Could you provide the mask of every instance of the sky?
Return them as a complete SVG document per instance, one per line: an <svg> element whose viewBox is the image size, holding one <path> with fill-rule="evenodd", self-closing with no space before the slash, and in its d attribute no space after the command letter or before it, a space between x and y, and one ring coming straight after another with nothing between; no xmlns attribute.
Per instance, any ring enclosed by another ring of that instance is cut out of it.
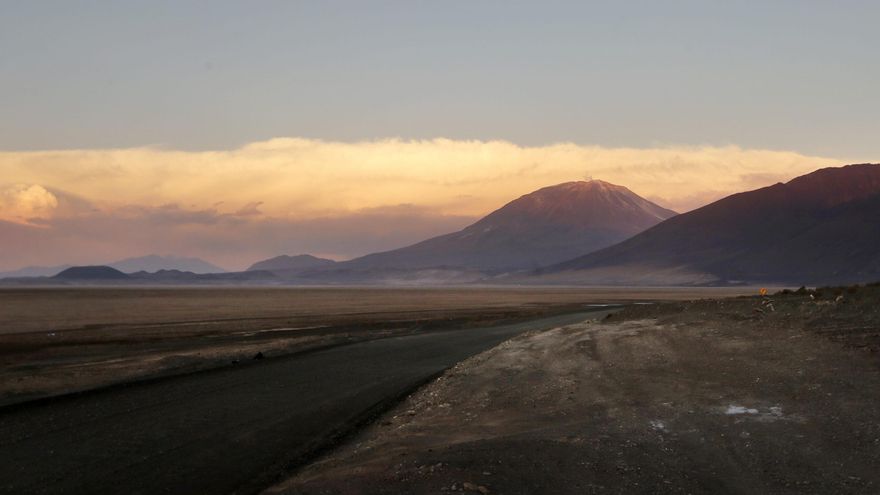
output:
<svg viewBox="0 0 880 495"><path fill-rule="evenodd" d="M397 247L460 228L515 198L540 187L591 176L623 185L661 205L684 212L732 193L773 184L825 166L880 161L880 100L877 96L880 2L749 1L493 2L487 1L407 2L44 1L0 2L0 271L29 264L94 263L151 253L199 256L234 270L266 256L306 252L341 259Z"/></svg>

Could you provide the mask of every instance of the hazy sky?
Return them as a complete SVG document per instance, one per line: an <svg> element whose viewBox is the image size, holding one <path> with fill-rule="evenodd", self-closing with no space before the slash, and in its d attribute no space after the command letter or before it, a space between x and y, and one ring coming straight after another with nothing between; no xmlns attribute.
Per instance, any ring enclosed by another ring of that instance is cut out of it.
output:
<svg viewBox="0 0 880 495"><path fill-rule="evenodd" d="M876 88L880 75L880 2L835 1L455 2L372 2L0 1L0 234L4 241L0 270L27 263L98 262L121 255L160 252L201 256L236 269L262 255L308 251L342 258L395 246L454 229L534 188L591 174L623 185L681 212L735 191L771 184L825 165L880 160L880 99Z"/></svg>
<svg viewBox="0 0 880 495"><path fill-rule="evenodd" d="M880 76L880 2L839 0L528 2L504 1L375 2L367 1L45 1L0 1L0 109L0 149L98 148L155 145L187 149L226 149L272 137L295 136L344 141L393 137L412 138L503 139L527 146L561 142L642 147L665 143L708 144L795 150L811 154L872 156L880 152L880 100L876 87Z"/></svg>

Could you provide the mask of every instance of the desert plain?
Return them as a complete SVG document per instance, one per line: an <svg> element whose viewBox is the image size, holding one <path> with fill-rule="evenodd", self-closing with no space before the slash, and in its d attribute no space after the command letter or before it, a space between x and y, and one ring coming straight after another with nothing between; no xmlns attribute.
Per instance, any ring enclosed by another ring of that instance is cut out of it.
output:
<svg viewBox="0 0 880 495"><path fill-rule="evenodd" d="M756 288L338 288L43 288L0 291L0 420L2 493L288 493L293 494L432 493L874 493L880 483L875 467L880 461L880 358L880 286L760 291Z"/></svg>
<svg viewBox="0 0 880 495"><path fill-rule="evenodd" d="M138 379L201 370L249 360L258 354L272 356L377 337L408 334L428 330L453 329L576 311L596 305L754 293L754 288L619 288L357 288L154 287L150 288L108 287L0 289L0 405Z"/></svg>

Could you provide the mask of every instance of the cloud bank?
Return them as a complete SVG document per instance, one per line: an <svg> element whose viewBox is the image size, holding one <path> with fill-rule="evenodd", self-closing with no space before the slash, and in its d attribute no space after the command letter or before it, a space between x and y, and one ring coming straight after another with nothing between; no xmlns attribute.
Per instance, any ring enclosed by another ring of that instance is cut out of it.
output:
<svg viewBox="0 0 880 495"><path fill-rule="evenodd" d="M51 217L58 206L58 198L52 193L40 185L13 184L0 190L0 218L20 223L27 224L33 219Z"/></svg>
<svg viewBox="0 0 880 495"><path fill-rule="evenodd" d="M623 185L664 206L683 212L732 193L761 187L827 166L842 165L840 160L781 151L702 146L674 146L651 148L611 148L564 143L529 148L503 141L459 141L444 139L405 141L397 139L350 143L294 138L278 138L224 151L191 152L153 148L0 152L0 201L3 238L15 235L0 256L0 268L15 267L23 263L100 262L103 258L160 252L199 256L238 269L260 257L284 253L310 252L344 258L395 247L456 229L518 197L540 187L590 176Z"/></svg>

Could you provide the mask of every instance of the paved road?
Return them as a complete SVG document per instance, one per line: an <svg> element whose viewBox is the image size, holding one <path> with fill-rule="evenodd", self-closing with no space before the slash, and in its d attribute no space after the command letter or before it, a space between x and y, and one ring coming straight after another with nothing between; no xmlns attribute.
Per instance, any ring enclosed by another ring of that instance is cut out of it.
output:
<svg viewBox="0 0 880 495"><path fill-rule="evenodd" d="M303 355L271 359L236 368L211 371L122 388L115 388L28 406L0 409L0 493L183 493L255 493L356 425L384 408L422 382L470 355L480 352L526 330L546 328L577 322L602 313L580 313L553 317L518 324L488 328L438 332L359 343Z"/></svg>

